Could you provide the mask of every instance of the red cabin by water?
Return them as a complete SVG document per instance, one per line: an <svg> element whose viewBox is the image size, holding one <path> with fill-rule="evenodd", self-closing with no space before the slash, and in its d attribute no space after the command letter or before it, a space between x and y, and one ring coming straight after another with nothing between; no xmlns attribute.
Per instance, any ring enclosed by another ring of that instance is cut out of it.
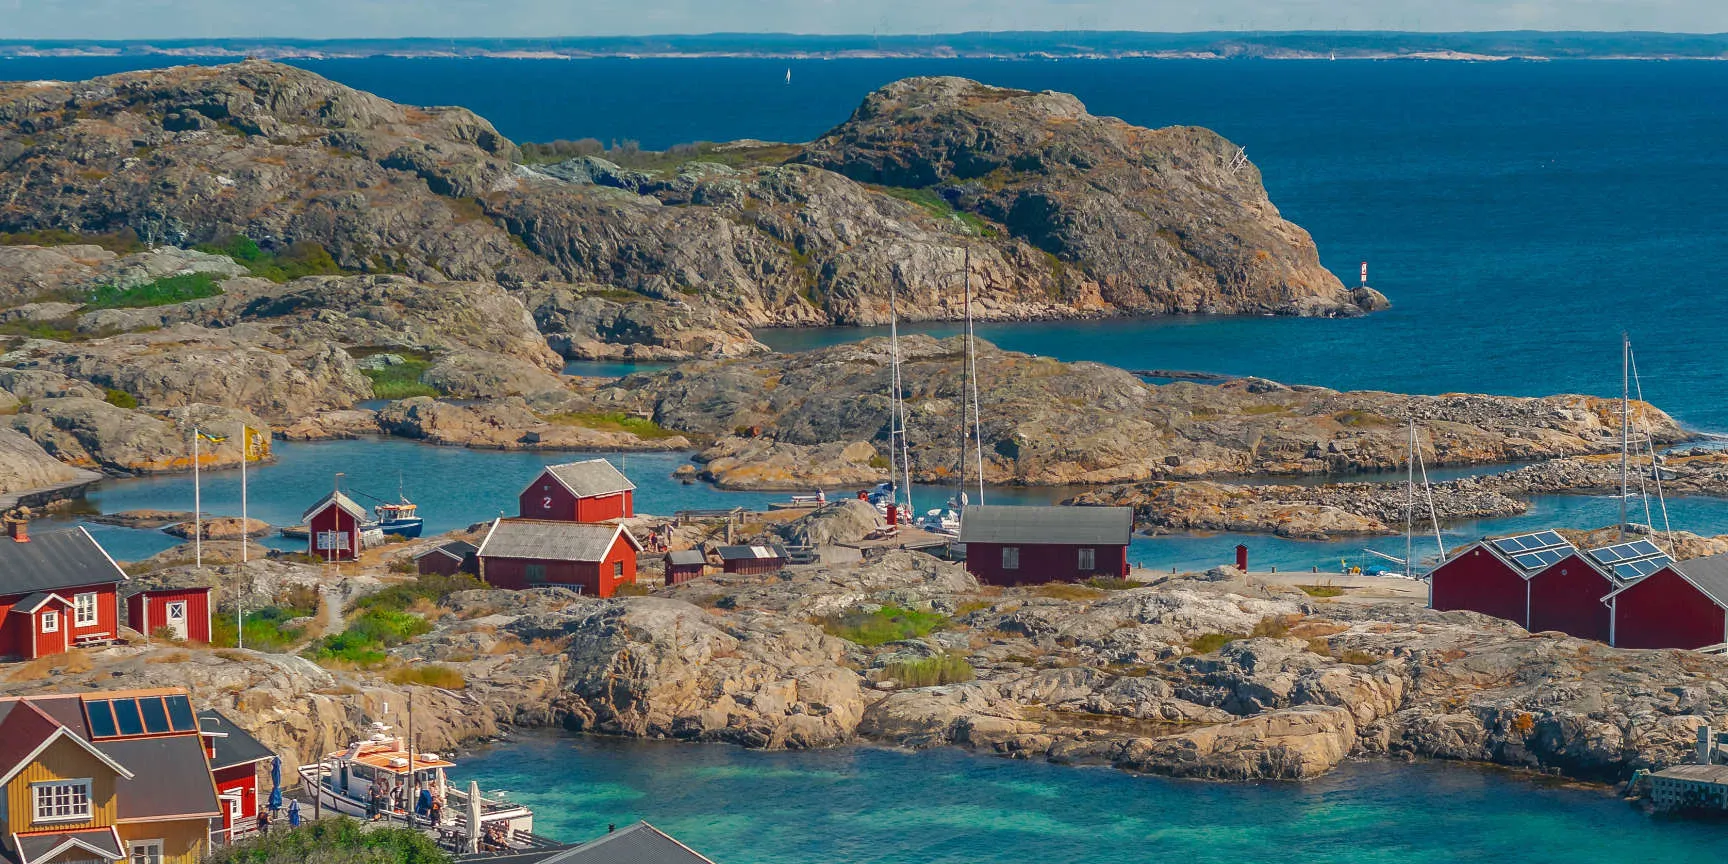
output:
<svg viewBox="0 0 1728 864"><path fill-rule="evenodd" d="M476 574L479 570L476 555L478 548L473 544L465 541L455 540L417 552L413 557L417 573L421 575L437 574L451 576L460 573Z"/></svg>
<svg viewBox="0 0 1728 864"><path fill-rule="evenodd" d="M635 485L605 458L548 466L519 494L519 514L520 518L574 522L600 522L634 516L633 498Z"/></svg>
<svg viewBox="0 0 1728 864"><path fill-rule="evenodd" d="M1621 586L1612 574L1584 553L1572 552L1556 563L1532 575L1528 580L1529 598L1528 622L1524 626L1531 632L1558 631L1573 636L1604 642L1610 641L1611 610L1601 599Z"/></svg>
<svg viewBox="0 0 1728 864"><path fill-rule="evenodd" d="M1720 554L1677 563L1668 562L1648 575L1613 592L1603 598L1609 605L1611 616L1611 645L1623 648L1671 648L1698 649L1728 642L1728 554Z"/></svg>
<svg viewBox="0 0 1728 864"><path fill-rule="evenodd" d="M966 569L981 581L992 585L1008 585L1082 581L1097 577L1123 579L1129 572L1127 550L1132 534L1132 508L1118 507L972 505L963 510L959 540L966 546Z"/></svg>
<svg viewBox="0 0 1728 864"><path fill-rule="evenodd" d="M30 534L26 519L7 518L5 535L0 538L0 655L31 659L65 652L74 647L111 642L118 636L120 622L118 587L129 579L84 528Z"/></svg>
<svg viewBox="0 0 1728 864"><path fill-rule="evenodd" d="M153 636L160 631L167 631L176 639L208 645L211 639L211 588L201 586L187 587L150 589L131 594L126 599L128 626L142 634Z"/></svg>
<svg viewBox="0 0 1728 864"><path fill-rule="evenodd" d="M1483 540L1468 546L1434 569L1429 576L1431 608L1441 611L1468 610L1504 619L1528 628L1531 621L1531 578L1577 552L1570 544L1552 530L1513 537Z"/></svg>
<svg viewBox="0 0 1728 864"><path fill-rule="evenodd" d="M557 585L600 597L612 597L620 585L635 582L638 555L644 547L624 526L613 524L593 524L544 520L496 519L478 549L479 576L494 587L517 590Z"/></svg>
<svg viewBox="0 0 1728 864"><path fill-rule="evenodd" d="M341 562L356 560L363 549L362 526L367 521L367 513L363 507L339 491L332 491L303 513L303 521L308 530L308 553L326 561Z"/></svg>

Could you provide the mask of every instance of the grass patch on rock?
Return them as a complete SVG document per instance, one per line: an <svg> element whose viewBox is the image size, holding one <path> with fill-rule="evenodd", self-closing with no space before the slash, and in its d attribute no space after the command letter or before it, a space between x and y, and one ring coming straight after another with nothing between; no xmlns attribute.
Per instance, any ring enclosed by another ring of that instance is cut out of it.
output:
<svg viewBox="0 0 1728 864"><path fill-rule="evenodd" d="M100 285L91 290L85 303L87 309L146 308L175 304L218 295L223 292L214 274L194 272L174 275L125 288L112 285Z"/></svg>
<svg viewBox="0 0 1728 864"><path fill-rule="evenodd" d="M919 638L946 626L950 618L940 613L894 606L885 606L873 612L857 611L821 619L818 623L831 635L865 646L875 646L901 640Z"/></svg>
<svg viewBox="0 0 1728 864"><path fill-rule="evenodd" d="M147 247L131 229L102 234L86 234L60 229L41 229L21 232L0 232L0 245L15 246L30 245L47 247L71 245L94 245L121 255L144 251Z"/></svg>
<svg viewBox="0 0 1728 864"><path fill-rule="evenodd" d="M628 433L643 439L663 439L677 436L682 433L662 427L650 418L640 417L622 412L564 412L546 416L547 421L558 425L575 426L603 431Z"/></svg>
<svg viewBox="0 0 1728 864"><path fill-rule="evenodd" d="M1089 585L1070 583L1053 582L1040 585L1031 590L1039 596L1054 599L1072 601L1096 600L1105 596L1103 590Z"/></svg>
<svg viewBox="0 0 1728 864"><path fill-rule="evenodd" d="M425 664L397 667L387 672L386 679L391 683L401 685L420 685L453 690L463 689L466 685L465 677L458 669L438 664Z"/></svg>
<svg viewBox="0 0 1728 864"><path fill-rule="evenodd" d="M219 243L198 245L197 250L227 256L248 269L252 275L282 283L306 276L323 275L339 275L345 272L321 244L311 241L297 242L278 252L264 250L248 237L236 234Z"/></svg>
<svg viewBox="0 0 1728 864"><path fill-rule="evenodd" d="M912 688L936 686L975 680L975 672L965 658L955 654L947 654L936 657L890 663L882 671L882 678L894 680L901 688Z"/></svg>
<svg viewBox="0 0 1728 864"><path fill-rule="evenodd" d="M431 365L430 361L416 358L405 358L401 364L362 369L362 373L371 383L374 397L378 399L397 400L420 396L439 396L441 391L421 380Z"/></svg>
<svg viewBox="0 0 1728 864"><path fill-rule="evenodd" d="M206 861L210 864L284 864L288 862L318 862L322 864L448 864L453 860L428 834L414 829L367 825L347 816L306 822L298 828L289 828L284 824L273 825L268 833L212 850Z"/></svg>
<svg viewBox="0 0 1728 864"><path fill-rule="evenodd" d="M276 597L271 604L246 612L243 622L236 623L235 614L218 612L211 616L211 646L218 648L238 648L237 634L243 636L244 647L266 653L283 653L307 635L303 626L286 626L287 621L312 617L317 614L320 596L316 588L304 586L286 590Z"/></svg>
<svg viewBox="0 0 1728 864"><path fill-rule="evenodd" d="M1309 596L1317 598L1335 598L1343 595L1345 589L1332 585L1297 585L1296 587Z"/></svg>

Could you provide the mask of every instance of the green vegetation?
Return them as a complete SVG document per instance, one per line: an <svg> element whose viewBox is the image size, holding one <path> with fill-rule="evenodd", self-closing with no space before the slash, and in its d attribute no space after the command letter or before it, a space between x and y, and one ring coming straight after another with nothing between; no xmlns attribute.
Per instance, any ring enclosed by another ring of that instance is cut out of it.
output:
<svg viewBox="0 0 1728 864"><path fill-rule="evenodd" d="M1205 633L1191 641L1187 644L1191 651L1197 654L1207 654L1218 650L1230 643L1245 637L1240 634L1224 633Z"/></svg>
<svg viewBox="0 0 1728 864"><path fill-rule="evenodd" d="M551 415L546 418L549 422L604 431L625 432L643 439L662 439L676 436L682 433L662 427L650 418L639 417L621 412L583 413L566 412Z"/></svg>
<svg viewBox="0 0 1728 864"><path fill-rule="evenodd" d="M127 409L134 409L138 407L138 402L133 395L125 391L112 388L107 388L105 393L104 400L111 405Z"/></svg>
<svg viewBox="0 0 1728 864"><path fill-rule="evenodd" d="M1381 427L1391 425L1392 421L1381 415L1366 411L1351 409L1338 412L1333 415L1333 419L1341 425L1352 427Z"/></svg>
<svg viewBox="0 0 1728 864"><path fill-rule="evenodd" d="M466 685L465 677L459 670L438 664L403 666L392 670L386 675L386 679L392 683L400 685L421 685L453 690L463 689Z"/></svg>
<svg viewBox="0 0 1728 864"><path fill-rule="evenodd" d="M1095 577L1084 582L1088 586L1099 590L1108 591L1128 590L1142 586L1139 583L1123 578Z"/></svg>
<svg viewBox="0 0 1728 864"><path fill-rule="evenodd" d="M22 245L51 246L74 245L95 245L117 254L127 254L144 251L147 247L130 228L103 234L87 234L59 229L40 229L40 230L12 233L0 232L0 245L18 246Z"/></svg>
<svg viewBox="0 0 1728 864"><path fill-rule="evenodd" d="M970 681L975 678L974 670L963 656L955 654L945 654L941 656L919 660L889 663L883 670L883 678L895 680L902 688L928 687Z"/></svg>
<svg viewBox="0 0 1728 864"><path fill-rule="evenodd" d="M1260 621L1249 634L1231 633L1206 633L1189 642L1188 646L1195 654L1207 654L1218 650L1231 642L1246 638L1281 638L1290 635L1290 622L1281 616L1268 616Z"/></svg>
<svg viewBox="0 0 1728 864"><path fill-rule="evenodd" d="M821 619L818 623L831 635L867 646L874 646L896 641L921 637L946 626L949 620L947 616L931 611L918 610L894 606L886 606L874 612L853 612Z"/></svg>
<svg viewBox="0 0 1728 864"><path fill-rule="evenodd" d="M243 625L244 647L267 653L282 653L295 644L305 635L304 628L283 626L287 621L314 616L319 606L319 592L309 586L286 591L277 597L272 604L246 613ZM235 616L231 613L216 613L211 616L212 647L237 647Z"/></svg>
<svg viewBox="0 0 1728 864"><path fill-rule="evenodd" d="M404 363L372 369L363 369L362 373L371 381L374 398L395 400L419 396L438 396L441 392L420 380L432 364L427 360L406 357Z"/></svg>
<svg viewBox="0 0 1728 864"><path fill-rule="evenodd" d="M345 631L318 639L306 650L305 655L318 662L361 667L374 667L387 662L389 649L430 631L432 626L421 613L431 611L436 604L455 591L486 587L478 580L465 574L450 576L427 574L412 581L391 586L357 601Z"/></svg>
<svg viewBox="0 0 1728 864"><path fill-rule="evenodd" d="M672 169L690 161L707 161L738 168L784 164L801 153L803 148L794 144L763 144L751 146L724 145L704 141L674 145L663 151L645 150L634 140L614 141L609 148L593 137L574 141L560 140L543 143L522 143L520 147L524 164L546 164L586 156L597 156L625 168L644 171L656 171Z"/></svg>
<svg viewBox="0 0 1728 864"><path fill-rule="evenodd" d="M0 324L0 335L66 342L82 341L90 337L75 330L76 318L64 318L47 321L16 320Z"/></svg>
<svg viewBox="0 0 1728 864"><path fill-rule="evenodd" d="M311 241L297 241L281 252L268 252L263 250L250 238L237 234L220 243L198 245L200 251L225 255L248 268L252 275L280 283L306 276L321 275L338 275L344 272L329 253L321 244Z"/></svg>
<svg viewBox="0 0 1728 864"><path fill-rule="evenodd" d="M1344 593L1343 589L1332 585L1298 585L1297 587L1309 596L1319 598L1331 598L1340 596Z"/></svg>
<svg viewBox="0 0 1728 864"><path fill-rule="evenodd" d="M888 195L920 206L939 218L955 220L961 224L967 232L978 236L993 237L998 233L991 224L975 214L956 210L940 193L931 188L886 187L873 187Z"/></svg>
<svg viewBox="0 0 1728 864"><path fill-rule="evenodd" d="M303 864L308 861L323 864L449 864L452 860L427 834L408 828L367 826L354 819L340 817L308 822L297 828L274 827L268 834L212 850L206 861L210 864Z"/></svg>
<svg viewBox="0 0 1728 864"><path fill-rule="evenodd" d="M208 273L186 273L161 278L154 281L126 288L110 285L96 286L88 295L84 305L89 309L140 308L169 305L222 294L216 277Z"/></svg>

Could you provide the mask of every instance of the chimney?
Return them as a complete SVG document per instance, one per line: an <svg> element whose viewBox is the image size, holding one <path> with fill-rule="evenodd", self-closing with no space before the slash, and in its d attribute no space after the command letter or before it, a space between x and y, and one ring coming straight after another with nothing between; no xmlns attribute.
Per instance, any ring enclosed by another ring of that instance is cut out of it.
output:
<svg viewBox="0 0 1728 864"><path fill-rule="evenodd" d="M8 533L11 539L17 543L29 542L27 530L28 518L14 514L10 514L6 518Z"/></svg>

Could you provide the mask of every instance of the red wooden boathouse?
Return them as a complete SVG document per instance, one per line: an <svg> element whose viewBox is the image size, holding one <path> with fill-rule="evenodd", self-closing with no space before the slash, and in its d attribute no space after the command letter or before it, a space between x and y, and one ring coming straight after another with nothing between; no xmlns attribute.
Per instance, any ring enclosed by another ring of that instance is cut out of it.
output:
<svg viewBox="0 0 1728 864"><path fill-rule="evenodd" d="M1651 573L1616 590L1602 599L1609 604L1611 615L1611 645L1623 648L1704 648L1728 642L1728 553L1675 563L1667 560Z"/></svg>
<svg viewBox="0 0 1728 864"><path fill-rule="evenodd" d="M1461 550L1430 573L1430 608L1442 611L1468 610L1508 620L1528 629L1531 622L1531 578L1578 551L1553 530L1510 537L1481 540Z"/></svg>
<svg viewBox="0 0 1728 864"><path fill-rule="evenodd" d="M476 555L478 548L473 544L465 541L457 540L441 544L419 552L412 557L419 575L438 574L449 576L462 573L476 574L478 570Z"/></svg>
<svg viewBox="0 0 1728 864"><path fill-rule="evenodd" d="M706 555L699 549L669 551L665 557L665 585L676 585L699 578L705 574L707 564Z"/></svg>
<svg viewBox="0 0 1728 864"><path fill-rule="evenodd" d="M363 550L362 527L368 517L365 509L340 491L331 491L303 514L303 521L308 530L308 553L326 561L341 562L356 560Z"/></svg>
<svg viewBox="0 0 1728 864"><path fill-rule="evenodd" d="M612 597L619 586L635 581L640 542L622 525L578 523L546 520L500 518L493 523L477 552L480 577L495 587L516 590L549 586L567 587L598 597Z"/></svg>
<svg viewBox="0 0 1728 864"><path fill-rule="evenodd" d="M0 538L0 655L31 659L61 653L73 647L110 642L116 638L120 622L118 588L129 579L84 528L30 534L27 520L20 517L6 519L6 535Z"/></svg>
<svg viewBox="0 0 1728 864"><path fill-rule="evenodd" d="M573 522L597 522L634 516L633 498L635 485L605 458L548 466L519 494L519 516L524 518Z"/></svg>
<svg viewBox="0 0 1728 864"><path fill-rule="evenodd" d="M1096 577L1124 579L1130 571L1126 553L1132 534L1132 508L1122 507L975 505L963 509L959 541L966 546L966 568L979 580L992 585L1007 585L1081 581Z"/></svg>
<svg viewBox="0 0 1728 864"><path fill-rule="evenodd" d="M150 589L133 593L126 598L128 626L140 633L151 636L164 629L172 632L177 639L208 645L211 639L211 588L204 586L186 586L186 587Z"/></svg>

